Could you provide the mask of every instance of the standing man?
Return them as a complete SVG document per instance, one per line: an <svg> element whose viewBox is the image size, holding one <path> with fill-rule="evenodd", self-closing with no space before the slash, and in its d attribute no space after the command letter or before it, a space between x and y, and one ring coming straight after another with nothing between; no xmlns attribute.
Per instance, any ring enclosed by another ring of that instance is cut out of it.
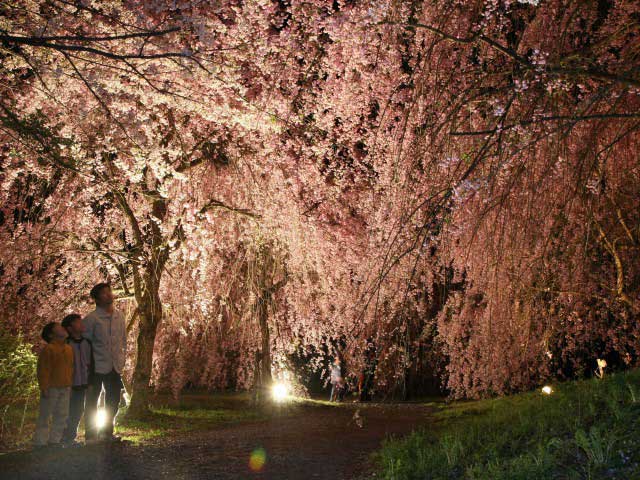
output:
<svg viewBox="0 0 640 480"><path fill-rule="evenodd" d="M93 347L94 367L94 375L87 395L85 428L87 442L95 441L98 437L98 428L96 424L97 404L102 387L105 391L105 413L106 421L102 438L111 442L119 438L113 435L115 418L117 414L123 385L121 377L125 362L126 354L126 326L123 314L115 310L113 305L114 297L109 283L100 283L91 288L90 295L96 305L96 309L84 318L84 322L86 330L84 335L91 343Z"/></svg>

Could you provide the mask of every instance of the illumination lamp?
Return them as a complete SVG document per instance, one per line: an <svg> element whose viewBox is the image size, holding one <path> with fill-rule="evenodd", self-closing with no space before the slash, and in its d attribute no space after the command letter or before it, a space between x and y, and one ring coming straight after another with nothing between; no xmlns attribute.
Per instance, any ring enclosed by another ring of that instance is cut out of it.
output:
<svg viewBox="0 0 640 480"><path fill-rule="evenodd" d="M95 416L95 425L98 430L100 430L104 427L106 426L107 420L107 413L105 409L103 408L98 408L98 409Z"/></svg>
<svg viewBox="0 0 640 480"><path fill-rule="evenodd" d="M278 382L272 386L271 394L272 393L273 400L279 403L283 402L289 398L289 387L286 383Z"/></svg>

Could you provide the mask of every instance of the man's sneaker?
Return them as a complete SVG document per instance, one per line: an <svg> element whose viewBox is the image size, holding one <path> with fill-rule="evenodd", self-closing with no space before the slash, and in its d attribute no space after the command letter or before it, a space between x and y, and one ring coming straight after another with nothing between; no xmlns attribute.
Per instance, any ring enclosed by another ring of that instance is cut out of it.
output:
<svg viewBox="0 0 640 480"><path fill-rule="evenodd" d="M122 442L122 438L119 436L112 434L105 434L103 437L103 441L108 442L114 443L115 442Z"/></svg>

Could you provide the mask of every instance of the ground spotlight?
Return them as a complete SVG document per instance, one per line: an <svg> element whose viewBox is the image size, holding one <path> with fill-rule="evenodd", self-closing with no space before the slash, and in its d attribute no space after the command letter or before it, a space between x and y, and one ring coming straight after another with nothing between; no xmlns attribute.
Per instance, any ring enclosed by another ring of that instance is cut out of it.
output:
<svg viewBox="0 0 640 480"><path fill-rule="evenodd" d="M107 413L105 409L103 408L98 408L95 418L95 425L98 430L102 429L106 424L107 422Z"/></svg>
<svg viewBox="0 0 640 480"><path fill-rule="evenodd" d="M284 383L277 382L272 387L272 395L273 399L277 402L282 402L286 400L289 396L289 386Z"/></svg>

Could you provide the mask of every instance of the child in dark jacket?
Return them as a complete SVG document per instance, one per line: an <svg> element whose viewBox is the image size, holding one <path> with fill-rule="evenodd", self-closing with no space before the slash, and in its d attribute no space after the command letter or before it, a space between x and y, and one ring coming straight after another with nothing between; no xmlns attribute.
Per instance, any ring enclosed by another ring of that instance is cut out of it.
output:
<svg viewBox="0 0 640 480"><path fill-rule="evenodd" d="M60 444L67 419L69 407L70 388L72 383L73 367L73 352L70 346L65 343L66 331L59 323L53 322L46 324L42 331L42 337L47 343L38 357L37 374L41 395L40 400L39 415L33 440L34 447ZM50 417L52 421L49 430L49 421Z"/></svg>
<svg viewBox="0 0 640 480"><path fill-rule="evenodd" d="M67 344L73 349L74 364L69 406L69 413L62 441L67 446L73 446L77 445L76 439L78 427L81 419L85 411L85 402L86 392L89 384L92 364L92 349L90 341L83 337L84 327L81 315L75 313L66 316L62 321L62 325L68 333ZM85 417L85 424L87 420Z"/></svg>

